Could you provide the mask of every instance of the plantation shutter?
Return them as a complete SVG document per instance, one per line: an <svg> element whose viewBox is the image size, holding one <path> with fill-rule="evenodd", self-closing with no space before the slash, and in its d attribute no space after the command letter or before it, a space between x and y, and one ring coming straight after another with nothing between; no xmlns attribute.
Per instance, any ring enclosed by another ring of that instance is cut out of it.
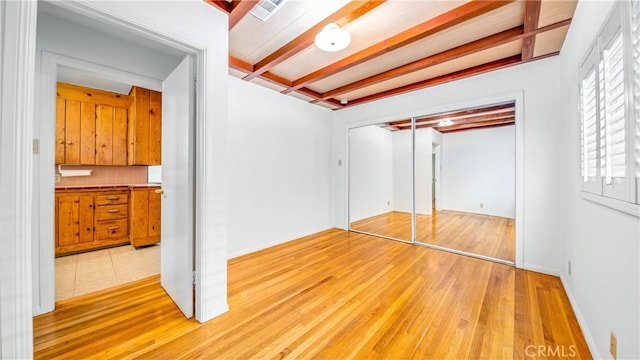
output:
<svg viewBox="0 0 640 360"><path fill-rule="evenodd" d="M600 72L601 125L600 145L601 161L601 175L604 179L605 184L612 184L613 178L622 179L626 178L626 131L625 102L624 59L622 34L620 30L603 50L599 66Z"/></svg>
<svg viewBox="0 0 640 360"><path fill-rule="evenodd" d="M601 185L598 166L598 99L596 66L597 62L598 49L595 45L581 66L580 101L581 135L581 161L583 184L583 190L594 193L601 194L602 190Z"/></svg>

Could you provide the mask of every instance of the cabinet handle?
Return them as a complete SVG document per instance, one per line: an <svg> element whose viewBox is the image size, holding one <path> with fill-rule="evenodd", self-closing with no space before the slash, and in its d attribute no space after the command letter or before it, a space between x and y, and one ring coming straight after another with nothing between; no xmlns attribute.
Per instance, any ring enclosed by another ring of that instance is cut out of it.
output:
<svg viewBox="0 0 640 360"><path fill-rule="evenodd" d="M108 196L107 199L110 200L118 200L119 198L119 196Z"/></svg>
<svg viewBox="0 0 640 360"><path fill-rule="evenodd" d="M71 145L74 143L71 141L67 141L67 145Z"/></svg>
<svg viewBox="0 0 640 360"><path fill-rule="evenodd" d="M106 144L102 144L100 145L102 148L106 147Z"/></svg>
<svg viewBox="0 0 640 360"><path fill-rule="evenodd" d="M90 227L85 230L87 231L92 231L92 227L91 229Z"/></svg>
<svg viewBox="0 0 640 360"><path fill-rule="evenodd" d="M108 212L111 213L115 213L119 212L119 209L109 209Z"/></svg>
<svg viewBox="0 0 640 360"><path fill-rule="evenodd" d="M58 140L58 144L64 144L65 143L64 140Z"/></svg>
<svg viewBox="0 0 640 360"><path fill-rule="evenodd" d="M119 229L119 226L111 226L106 229L110 230L115 230Z"/></svg>

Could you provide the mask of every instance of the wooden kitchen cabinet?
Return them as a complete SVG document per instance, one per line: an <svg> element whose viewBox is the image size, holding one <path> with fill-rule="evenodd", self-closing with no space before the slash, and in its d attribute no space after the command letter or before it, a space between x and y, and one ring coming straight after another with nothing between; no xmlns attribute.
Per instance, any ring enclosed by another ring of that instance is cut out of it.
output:
<svg viewBox="0 0 640 360"><path fill-rule="evenodd" d="M125 244L129 243L128 211L129 192L126 188L122 190L96 191L56 191L55 232L55 255L61 255L96 249L105 247Z"/></svg>
<svg viewBox="0 0 640 360"><path fill-rule="evenodd" d="M129 110L128 141L128 165L161 165L162 109L162 93L155 91L134 86L130 92L133 102Z"/></svg>
<svg viewBox="0 0 640 360"><path fill-rule="evenodd" d="M133 100L131 96L110 92L62 83L58 83L56 106L56 145L55 164L84 165L127 165L127 148L128 114Z"/></svg>
<svg viewBox="0 0 640 360"><path fill-rule="evenodd" d="M131 243L134 247L138 247L152 244L160 242L161 236L161 194L155 191L160 188L135 188L131 190L130 213L130 239Z"/></svg>

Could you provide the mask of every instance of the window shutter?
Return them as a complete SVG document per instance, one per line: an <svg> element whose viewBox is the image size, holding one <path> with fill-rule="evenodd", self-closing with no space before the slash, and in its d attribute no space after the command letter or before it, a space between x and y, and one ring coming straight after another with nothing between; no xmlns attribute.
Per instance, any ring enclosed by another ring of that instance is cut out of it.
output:
<svg viewBox="0 0 640 360"><path fill-rule="evenodd" d="M626 148L625 83L623 40L622 32L618 31L607 45L603 48L602 57L599 64L600 87L600 137L601 175L604 179L605 184L612 184L613 179L624 179L626 175Z"/></svg>
<svg viewBox="0 0 640 360"><path fill-rule="evenodd" d="M598 137L599 133L598 110L598 61L599 49L596 43L590 50L581 65L579 73L580 77L580 101L581 137L581 161L583 184L582 189L586 192L601 195L603 191L599 168Z"/></svg>

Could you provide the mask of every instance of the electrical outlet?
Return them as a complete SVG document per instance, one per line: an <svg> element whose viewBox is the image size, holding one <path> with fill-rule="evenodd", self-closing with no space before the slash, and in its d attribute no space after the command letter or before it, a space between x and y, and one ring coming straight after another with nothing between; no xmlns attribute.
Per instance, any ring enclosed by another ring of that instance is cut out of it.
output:
<svg viewBox="0 0 640 360"><path fill-rule="evenodd" d="M483 208L484 206L484 204L482 203L480 203L480 208Z"/></svg>
<svg viewBox="0 0 640 360"><path fill-rule="evenodd" d="M617 338L613 331L611 331L610 338L610 352L614 360L617 359Z"/></svg>
<svg viewBox="0 0 640 360"><path fill-rule="evenodd" d="M387 202L387 206L390 206L390 202L389 199Z"/></svg>
<svg viewBox="0 0 640 360"><path fill-rule="evenodd" d="M61 181L61 175L59 174L55 174L55 182L58 183Z"/></svg>
<svg viewBox="0 0 640 360"><path fill-rule="evenodd" d="M568 275L571 276L572 274L572 265L570 259L568 262Z"/></svg>

